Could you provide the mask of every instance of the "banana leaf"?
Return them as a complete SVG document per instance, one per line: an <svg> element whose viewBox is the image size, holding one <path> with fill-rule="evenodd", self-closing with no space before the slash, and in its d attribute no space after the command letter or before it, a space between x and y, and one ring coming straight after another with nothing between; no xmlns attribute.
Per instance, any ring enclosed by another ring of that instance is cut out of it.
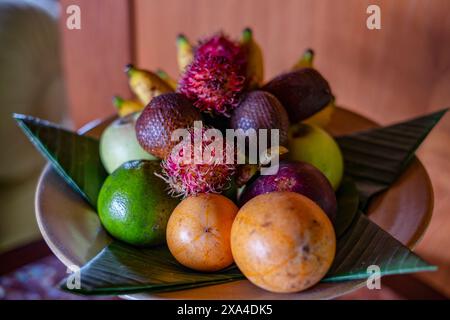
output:
<svg viewBox="0 0 450 320"><path fill-rule="evenodd" d="M347 176L344 176L339 188L336 192L336 196L338 207L338 212L334 227L336 234L337 238L340 238L350 226L354 220L356 215L358 211L359 199L358 191L356 185L352 179Z"/></svg>
<svg viewBox="0 0 450 320"><path fill-rule="evenodd" d="M414 153L431 130L439 121L448 109L444 109L433 113L404 122L384 127L376 128L339 137L336 139L343 153L345 165L345 174L351 177L355 182L360 195L360 200L361 208L365 209L371 197L376 194L388 188L402 173L414 157Z"/></svg>
<svg viewBox="0 0 450 320"><path fill-rule="evenodd" d="M337 242L336 255L333 264L330 269L323 282L336 282L348 280L365 279L368 277L367 268L372 265L379 266L381 275L388 275L409 273L427 271L436 271L437 267L430 265L373 222L360 211L359 211L351 226Z"/></svg>
<svg viewBox="0 0 450 320"><path fill-rule="evenodd" d="M117 240L104 249L85 266L80 270L81 290L72 289L74 292L84 294L128 294L142 291L155 292L161 292L170 291L226 282L245 278L238 269L234 266L220 272L214 273L197 272L184 267L175 260L166 246L144 249L136 248L122 243ZM62 281L62 289L67 289L66 281Z"/></svg>
<svg viewBox="0 0 450 320"><path fill-rule="evenodd" d="M103 295L118 295L135 293L144 291L150 293L165 292L198 287L245 279L238 269L234 266L218 273L201 273L185 268L176 261L165 246L156 248L140 249L114 241L80 270L81 289L68 289L67 280L61 281L61 288L65 290L80 294ZM360 212L359 212L351 225L337 243L337 253L331 269L322 282L335 282L368 278L367 268L372 265L378 265L381 275L388 275L437 270L435 266L430 265L416 255Z"/></svg>
<svg viewBox="0 0 450 320"><path fill-rule="evenodd" d="M66 130L55 124L29 116L18 114L14 114L13 116L19 126L34 145L51 164L59 175L78 193L95 209L99 191L107 175L99 156L99 141L90 137L77 135L77 133Z"/></svg>

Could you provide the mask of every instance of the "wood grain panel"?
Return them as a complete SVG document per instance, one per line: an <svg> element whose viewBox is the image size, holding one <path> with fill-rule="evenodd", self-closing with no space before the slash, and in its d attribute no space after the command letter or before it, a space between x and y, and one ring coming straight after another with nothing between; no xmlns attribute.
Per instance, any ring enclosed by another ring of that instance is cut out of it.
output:
<svg viewBox="0 0 450 320"><path fill-rule="evenodd" d="M61 0L61 7L60 31L62 36L64 70L69 99L70 113L74 124L77 128L91 120L104 117L114 112L111 102L113 94L120 94L126 97L130 95L126 78L123 72L124 66L132 60L131 13L131 2L124 0L112 0L108 1L94 0ZM70 30L66 28L66 7L73 4L79 5L81 12L81 30Z"/></svg>

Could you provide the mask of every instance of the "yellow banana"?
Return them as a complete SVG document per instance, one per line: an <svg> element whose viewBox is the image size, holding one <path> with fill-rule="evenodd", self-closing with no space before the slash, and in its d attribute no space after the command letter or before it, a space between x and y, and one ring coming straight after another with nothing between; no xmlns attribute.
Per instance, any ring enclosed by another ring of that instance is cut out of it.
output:
<svg viewBox="0 0 450 320"><path fill-rule="evenodd" d="M311 49L307 49L303 54L301 57L293 67L292 69L295 70L303 68L311 68L313 67L314 51Z"/></svg>
<svg viewBox="0 0 450 320"><path fill-rule="evenodd" d="M127 115L135 112L140 111L144 108L144 105L143 105L139 102L131 100L126 100L118 96L114 96L113 99L113 104L116 108L120 117L123 117Z"/></svg>
<svg viewBox="0 0 450 320"><path fill-rule="evenodd" d="M323 128L325 127L330 123L332 115L335 109L335 103L333 99L329 104L309 118L302 122L309 124L316 125ZM313 63L315 52L311 49L306 49L302 56L293 67L292 70L297 70L303 68L313 68Z"/></svg>
<svg viewBox="0 0 450 320"><path fill-rule="evenodd" d="M146 105L150 102L152 98L164 93L172 92L174 91L169 84L168 84L157 75L149 71L136 68L130 64L126 66L125 72L128 76L129 80L129 85L131 89L142 103Z"/></svg>
<svg viewBox="0 0 450 320"><path fill-rule="evenodd" d="M168 84L172 87L173 90L176 90L177 86L177 81L169 75L163 70L162 69L158 69L156 72L157 75Z"/></svg>
<svg viewBox="0 0 450 320"><path fill-rule="evenodd" d="M330 103L321 110L313 115L309 118L303 121L303 123L314 125L316 125L322 128L325 128L330 122L334 111L336 107L335 108L334 98Z"/></svg>
<svg viewBox="0 0 450 320"><path fill-rule="evenodd" d="M187 38L187 37L182 34L178 34L176 42L177 48L177 59L180 72L184 72L185 68L192 62L193 58L193 49L191 44Z"/></svg>
<svg viewBox="0 0 450 320"><path fill-rule="evenodd" d="M262 51L258 43L254 40L252 30L249 28L245 28L242 33L241 42L242 47L246 50L248 59L247 64L246 75L248 83L249 88L256 88L262 85L264 78L264 71L263 56Z"/></svg>

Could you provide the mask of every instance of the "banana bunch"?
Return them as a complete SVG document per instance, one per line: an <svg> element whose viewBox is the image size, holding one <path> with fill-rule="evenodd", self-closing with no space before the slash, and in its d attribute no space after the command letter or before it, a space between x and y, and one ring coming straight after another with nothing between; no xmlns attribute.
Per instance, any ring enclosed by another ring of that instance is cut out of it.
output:
<svg viewBox="0 0 450 320"><path fill-rule="evenodd" d="M153 98L161 94L177 91L177 80L171 77L168 73L161 69L153 72L137 68L131 64L128 64L125 69L128 79L129 85L132 91L140 101L127 100L117 96L113 97L113 104L118 111L118 115L122 117L130 113L142 110ZM242 33L240 42L247 52L248 62L246 73L248 80L248 88L259 88L262 84L264 75L263 62L263 58L261 49L254 39L251 29L246 28ZM180 73L183 73L188 65L192 62L194 55L194 48L186 36L179 34L176 40L178 66Z"/></svg>
<svg viewBox="0 0 450 320"><path fill-rule="evenodd" d="M247 55L247 61L246 76L248 83L248 87L251 89L257 88L261 86L263 82L264 78L264 73L263 56L261 48L258 44L254 39L252 30L249 27L243 30L241 38L241 46L246 49Z"/></svg>
<svg viewBox="0 0 450 320"><path fill-rule="evenodd" d="M113 104L116 108L120 117L122 117L134 112L142 110L153 98L161 94L173 92L176 90L177 85L177 81L171 77L164 71L160 69L154 72L137 68L131 64L128 64L125 68L125 72L127 75L130 88L139 100L139 102L132 100L127 100L117 96L113 96ZM178 57L186 64L190 63L189 59L192 59L192 48L186 38L182 36L179 36L177 42L179 52ZM191 58L189 58L189 53L190 51Z"/></svg>
<svg viewBox="0 0 450 320"><path fill-rule="evenodd" d="M303 121L305 123L319 126L323 128L327 126L331 120L332 115L335 109L335 99L333 99L326 107L309 118ZM293 71L303 68L313 68L313 63L315 52L311 49L307 49L300 58L294 65L292 68Z"/></svg>
<svg viewBox="0 0 450 320"><path fill-rule="evenodd" d="M163 70L162 69L158 69L156 72L157 75L169 85L175 91L177 87L177 81L173 78L167 73Z"/></svg>
<svg viewBox="0 0 450 320"><path fill-rule="evenodd" d="M185 35L181 34L180 33L177 37L176 41L177 51L177 60L180 73L183 73L188 65L192 62L194 53L193 47Z"/></svg>
<svg viewBox="0 0 450 320"><path fill-rule="evenodd" d="M116 108L119 116L124 117L132 113L140 111L145 107L142 103L132 100L128 100L124 99L119 96L114 96L113 99L113 104Z"/></svg>
<svg viewBox="0 0 450 320"><path fill-rule="evenodd" d="M156 74L150 71L145 70L136 68L130 64L126 66L125 72L128 76L129 81L129 85L134 94L136 95L142 104L147 105L151 100L153 98L161 94L165 93L174 92L173 88L165 81Z"/></svg>

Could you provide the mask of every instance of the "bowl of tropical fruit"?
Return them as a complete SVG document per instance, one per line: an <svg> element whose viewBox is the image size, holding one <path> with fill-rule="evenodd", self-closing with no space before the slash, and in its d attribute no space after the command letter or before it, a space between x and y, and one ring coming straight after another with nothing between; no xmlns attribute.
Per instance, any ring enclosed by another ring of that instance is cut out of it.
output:
<svg viewBox="0 0 450 320"><path fill-rule="evenodd" d="M237 40L219 32L192 44L185 35L176 38L179 76L175 79L162 70L148 71L131 64L126 66L124 80L128 82L135 99L112 98L117 114L105 121L94 121L77 132L72 132L49 122L24 115L14 115L20 127L49 162L43 172L36 191L36 215L42 234L54 253L73 273L61 281L61 288L78 294L101 295L118 295L137 298L224 299L327 299L342 295L387 275L436 270L411 250L425 230L432 213L433 194L427 172L413 153L446 110L385 127L338 106L329 81L313 66L314 50L306 50L292 68L267 81L264 77L263 54L250 28L246 28Z"/></svg>

